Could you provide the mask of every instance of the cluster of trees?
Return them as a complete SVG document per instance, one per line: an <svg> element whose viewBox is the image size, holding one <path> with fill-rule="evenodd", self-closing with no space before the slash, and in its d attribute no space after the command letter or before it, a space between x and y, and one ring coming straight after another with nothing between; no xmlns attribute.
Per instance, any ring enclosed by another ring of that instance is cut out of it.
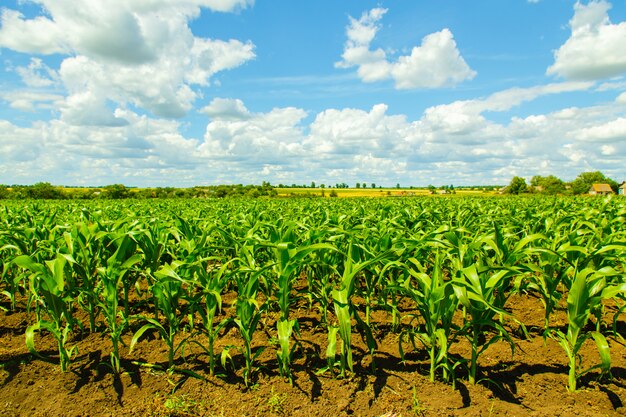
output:
<svg viewBox="0 0 626 417"><path fill-rule="evenodd" d="M580 174L571 182L565 182L553 175L545 176L533 176L529 186L524 178L516 176L514 177L504 191L509 194L534 193L551 195L560 194L571 194L576 195L588 193L593 184L603 183L608 185L612 188L613 192L617 193L619 185L616 181L607 177L600 171L584 172Z"/></svg>
<svg viewBox="0 0 626 417"><path fill-rule="evenodd" d="M448 194L455 194L456 192L454 185L450 184L452 185L444 185L440 187L440 189L443 193ZM437 192L437 188L433 185L429 185L427 188L431 194L436 194Z"/></svg>
<svg viewBox="0 0 626 417"><path fill-rule="evenodd" d="M55 186L47 182L40 182L30 186L16 185L9 187L5 185L0 185L0 199L118 199L135 198L139 199L160 198L211 198L244 197L256 198L265 196L270 197L276 196L277 192L269 182L263 182L261 186L239 184L235 185L225 185L185 188L163 187L153 188L133 189L120 184L114 184L101 187L89 188L64 188Z"/></svg>

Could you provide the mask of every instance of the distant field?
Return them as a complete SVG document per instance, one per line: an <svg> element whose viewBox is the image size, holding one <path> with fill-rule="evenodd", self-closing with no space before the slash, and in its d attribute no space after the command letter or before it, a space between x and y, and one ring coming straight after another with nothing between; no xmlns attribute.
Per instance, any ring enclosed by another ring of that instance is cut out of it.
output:
<svg viewBox="0 0 626 417"><path fill-rule="evenodd" d="M380 188L373 189L363 188L359 189L355 188L346 188L342 189L328 188L323 189L319 188L276 188L279 196L300 195L312 194L321 196L323 191L324 197L329 197L332 191L336 192L338 198L363 197L398 197L419 196L432 195L427 188L414 189ZM456 190L456 195L493 195L498 192L484 192L481 190L462 190Z"/></svg>

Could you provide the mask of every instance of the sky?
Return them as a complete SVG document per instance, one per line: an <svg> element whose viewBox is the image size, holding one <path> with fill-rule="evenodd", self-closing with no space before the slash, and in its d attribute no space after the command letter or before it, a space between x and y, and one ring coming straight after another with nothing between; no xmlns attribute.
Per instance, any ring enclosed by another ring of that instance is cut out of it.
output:
<svg viewBox="0 0 626 417"><path fill-rule="evenodd" d="M43 181L66 186L94 186L118 183L139 187L226 184L300 184L375 183L382 186L473 185L508 184L513 176L555 175L568 182L582 172L599 170L619 182L626 180L626 0L472 0L296 0L0 0L0 184L31 184Z"/></svg>

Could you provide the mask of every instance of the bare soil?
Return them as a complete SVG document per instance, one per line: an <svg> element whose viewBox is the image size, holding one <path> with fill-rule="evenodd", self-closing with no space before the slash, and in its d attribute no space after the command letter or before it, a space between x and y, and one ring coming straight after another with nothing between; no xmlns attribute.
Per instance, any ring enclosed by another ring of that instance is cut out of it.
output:
<svg viewBox="0 0 626 417"><path fill-rule="evenodd" d="M152 333L140 340L132 353L128 353L131 335L125 335L122 360L123 374L116 379L108 367L110 340L99 334L87 334L72 341L79 349L69 372L62 373L57 363L33 356L26 349L24 334L30 318L24 309L11 313L0 313L0 416L338 416L626 416L626 346L615 338L610 340L613 367L611 379L598 380L598 373L591 372L582 378L580 389L573 394L567 391L567 357L556 342L542 337L539 329L543 322L543 307L538 299L528 296L514 296L509 300L513 312L530 330L530 338L517 337L514 355L507 343L499 342L489 348L479 362L482 381L475 385L468 384L466 375L461 372L455 386L438 381L431 383L428 376L428 357L423 349L415 350L405 343L405 362L400 361L397 336L384 323L390 322L386 312L373 311L373 325L379 348L374 356L376 371L372 370L370 357L360 335L354 334L355 362L354 375L343 380L318 371L325 366L326 330L316 313L302 308L296 313L300 324L299 349L294 362L294 386L278 374L275 349L271 342L276 318L270 314L254 337L255 346L267 346L258 361L259 369L250 388L245 387L242 376L243 359L236 347L242 345L237 330L233 328L221 335L217 347L218 354L225 346L235 346L230 349L235 368L219 369L224 375L209 377L207 355L191 344L176 360L177 369L191 370L207 379L201 380L180 372L169 373L149 365L166 366L167 354L165 343ZM52 357L57 351L51 335L43 335L37 339L37 349ZM583 365L598 362L598 353L592 340L583 347ZM470 348L465 341L454 344L453 353L467 357ZM555 326L565 326L565 313L560 309L552 319ZM624 337L626 324L622 316L617 327ZM612 308L607 306L607 317L612 318Z"/></svg>

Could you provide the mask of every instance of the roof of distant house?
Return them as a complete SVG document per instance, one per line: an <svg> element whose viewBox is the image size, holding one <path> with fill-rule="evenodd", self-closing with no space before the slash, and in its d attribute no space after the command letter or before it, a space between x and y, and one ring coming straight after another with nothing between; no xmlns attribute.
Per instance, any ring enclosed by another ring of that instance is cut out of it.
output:
<svg viewBox="0 0 626 417"><path fill-rule="evenodd" d="M613 192L609 184L602 183L600 184L592 184L592 186L590 192L592 190L596 192L607 192L611 193Z"/></svg>

